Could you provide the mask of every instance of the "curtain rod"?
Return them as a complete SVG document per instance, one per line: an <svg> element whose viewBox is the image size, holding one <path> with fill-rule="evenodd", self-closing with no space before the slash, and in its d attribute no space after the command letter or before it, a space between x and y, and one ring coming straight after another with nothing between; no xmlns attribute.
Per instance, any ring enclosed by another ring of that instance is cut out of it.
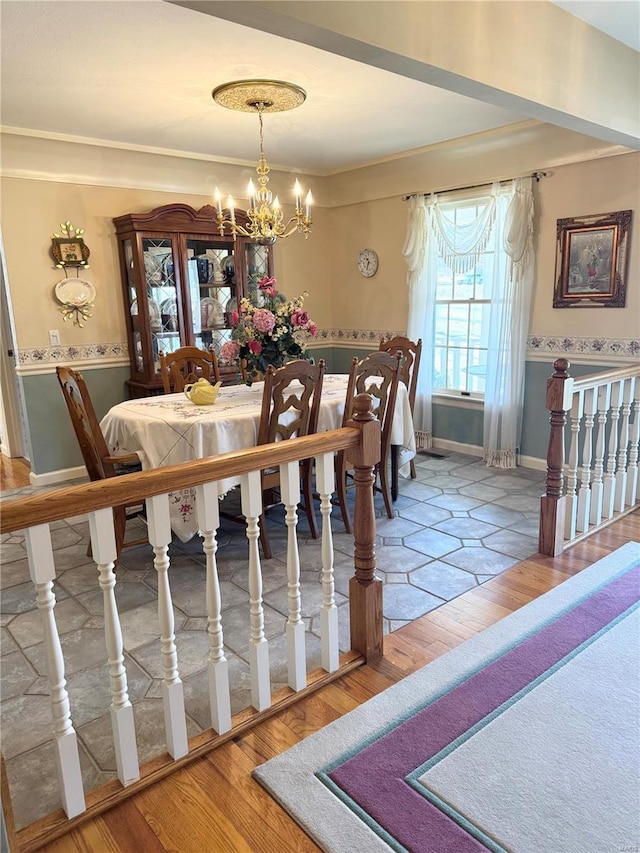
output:
<svg viewBox="0 0 640 853"><path fill-rule="evenodd" d="M418 192L409 194L402 197L405 201L415 196L423 195L424 197L434 194L442 194L457 191L462 191L491 186L493 182L488 181L480 184L460 187L456 187L444 190L439 190L434 193L430 192L422 193ZM535 178L536 182L539 182L543 177L547 177L549 173L544 171L534 171L528 175L518 176L519 177L530 177ZM517 178L510 178L497 181L501 184L507 183Z"/></svg>

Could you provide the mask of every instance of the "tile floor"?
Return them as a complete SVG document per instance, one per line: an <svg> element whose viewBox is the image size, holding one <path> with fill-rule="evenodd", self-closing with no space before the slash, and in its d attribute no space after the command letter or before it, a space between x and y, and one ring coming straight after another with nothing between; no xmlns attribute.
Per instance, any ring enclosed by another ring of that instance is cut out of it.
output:
<svg viewBox="0 0 640 853"><path fill-rule="evenodd" d="M418 479L401 481L395 519L388 520L377 495L378 571L384 582L384 626L387 633L475 587L537 551L538 513L543 473L521 468L511 472L488 468L476 457L453 453L441 458L420 454L417 459ZM2 661L1 704L2 744L19 828L58 808L44 646L22 536L6 535L2 542L0 624ZM108 672L106 666L101 594L94 564L87 556L88 522L80 517L52 524L57 571L55 613L63 647L73 723L78 734L85 791L116 777L110 729ZM159 646L157 637L156 578L148 545L124 550L117 576L116 596L122 624L130 698L134 704L140 762L164 751ZM210 727L206 670L207 647L204 560L198 536L188 543L172 543L170 572L180 672L184 684L189 736ZM232 684L232 712L249 706L247 545L241 526L224 521L219 536L218 562L222 592L224 637ZM287 611L286 530L282 517L269 519L273 559L263 563L265 630L269 642L273 689L286 684L285 624ZM307 628L308 670L319 667L319 543L305 536L306 520L299 515L303 615ZM349 649L347 583L353 571L353 542L334 513L335 572L341 648ZM2 493L2 500L34 492L33 487Z"/></svg>

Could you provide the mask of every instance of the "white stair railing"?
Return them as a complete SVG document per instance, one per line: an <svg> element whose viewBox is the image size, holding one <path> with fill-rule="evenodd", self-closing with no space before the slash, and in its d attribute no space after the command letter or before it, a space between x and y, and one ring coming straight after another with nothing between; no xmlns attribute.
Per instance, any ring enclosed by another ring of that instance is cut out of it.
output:
<svg viewBox="0 0 640 853"><path fill-rule="evenodd" d="M323 671L337 675L340 665L337 610L334 593L333 546L330 517L334 478L334 451L353 448L360 453L359 464L372 481L373 463L364 458L364 432L375 425L377 432L365 442L371 448L379 434L379 423L364 417L365 425L255 448L244 454L228 454L178 467L130 475L3 504L2 532L24 530L30 570L43 623L61 803L68 819L84 814L86 808L73 715L64 675L64 656L56 625L53 587L56 571L49 522L77 516L81 506L88 510L93 560L98 568L96 581L103 596L106 646L111 698L110 710L118 778L123 786L149 784L139 763L134 721L136 710L129 697L122 634L116 596L116 545L112 507L127 501L145 499L149 541L154 555L148 558L158 580L158 655L162 662L162 693L167 751L174 761L190 754L183 686L180 675L171 589L169 498L167 488L194 487L205 564L208 650L203 666L207 672L211 712L212 741L233 732L229 668L224 653L224 609L217 569L217 534L220 523L217 482L229 478L228 456L239 462L242 511L246 519L249 584L247 619L252 705L259 713L272 707L268 641L265 635L261 564L259 548L259 520L262 510L261 468L273 467L267 459L280 465L282 501L286 511L288 614L286 629L288 649L288 683L293 692L305 691L308 680L300 578L300 557L296 531L300 487L298 458L310 458L305 449L317 446L321 452L315 458L322 519L321 579L322 595L320 626ZM360 622L359 633L373 660L381 652L382 628L380 624ZM372 548L376 537L374 524L360 547ZM251 469L245 454L262 462L260 469ZM373 507L373 495L362 490L355 501L367 499ZM350 667L363 659L353 654L345 661ZM372 573L369 559L360 574ZM356 570L360 560L357 546L354 561Z"/></svg>
<svg viewBox="0 0 640 853"><path fill-rule="evenodd" d="M547 384L547 408L551 411L546 493L541 501L540 553L558 555L563 548L635 508L640 502L638 487L638 443L640 436L640 365L634 365L574 380L568 374L569 362L565 359L559 359L554 363L555 373ZM564 448L568 446L568 461L564 461Z"/></svg>

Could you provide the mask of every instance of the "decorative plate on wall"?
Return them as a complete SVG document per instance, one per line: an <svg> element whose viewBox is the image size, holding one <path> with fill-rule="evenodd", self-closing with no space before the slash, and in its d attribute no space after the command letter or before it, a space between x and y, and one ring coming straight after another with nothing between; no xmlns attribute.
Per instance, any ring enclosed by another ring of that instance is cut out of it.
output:
<svg viewBox="0 0 640 853"><path fill-rule="evenodd" d="M54 289L55 295L59 302L65 305L78 306L83 306L91 304L95 300L96 294L94 285L90 282L80 278L76 277L74 278L66 278L57 283Z"/></svg>

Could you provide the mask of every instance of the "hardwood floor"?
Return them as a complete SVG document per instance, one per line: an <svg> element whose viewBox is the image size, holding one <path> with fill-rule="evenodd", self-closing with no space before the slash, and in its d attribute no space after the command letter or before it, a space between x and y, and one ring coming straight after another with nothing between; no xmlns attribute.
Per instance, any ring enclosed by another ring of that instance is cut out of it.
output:
<svg viewBox="0 0 640 853"><path fill-rule="evenodd" d="M375 665L361 667L151 787L131 797L128 801L74 829L71 833L41 848L49 853L124 853L176 851L190 853L250 851L256 853L320 850L251 776L252 769L360 704L483 629L557 585L630 540L640 541L640 511L636 511L555 558L534 556L386 637L384 659Z"/></svg>
<svg viewBox="0 0 640 853"><path fill-rule="evenodd" d="M0 491L10 490L30 485L29 475L30 473L30 466L27 460L22 458L10 458L0 453Z"/></svg>

